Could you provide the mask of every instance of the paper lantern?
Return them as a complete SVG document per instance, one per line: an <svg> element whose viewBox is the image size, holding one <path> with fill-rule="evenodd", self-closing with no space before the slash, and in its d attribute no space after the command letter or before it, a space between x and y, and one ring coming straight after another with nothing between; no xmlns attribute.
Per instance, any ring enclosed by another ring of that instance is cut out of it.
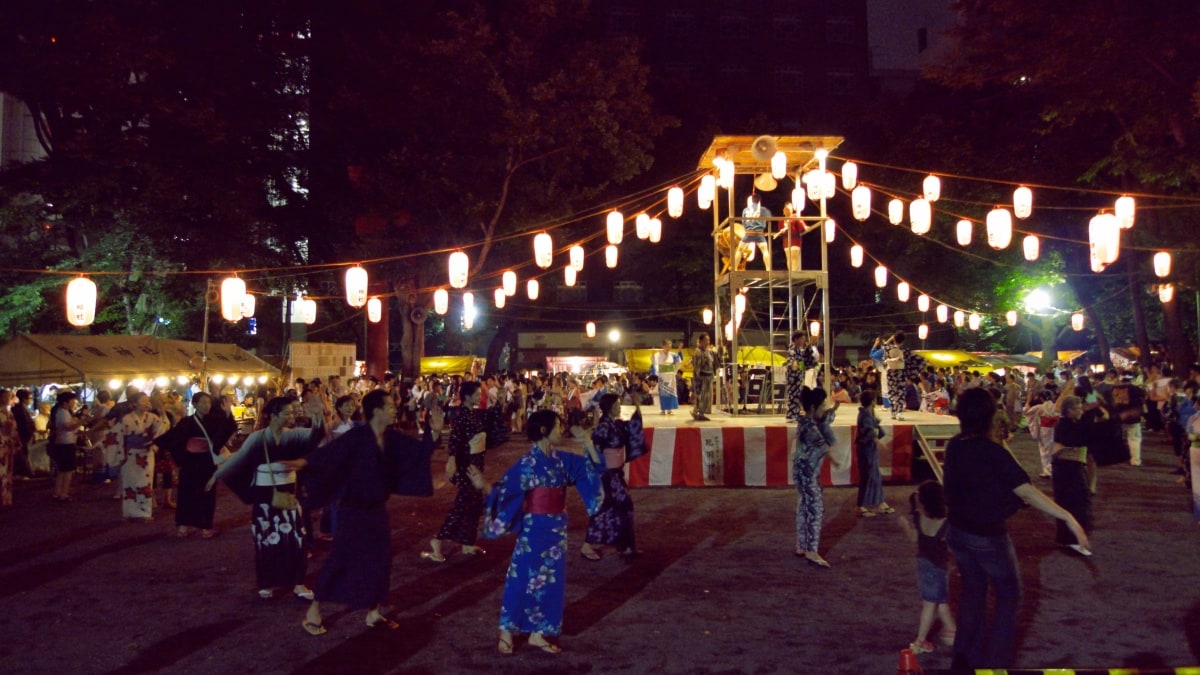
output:
<svg viewBox="0 0 1200 675"><path fill-rule="evenodd" d="M900 302L908 302L910 295L910 286L907 282L901 281L897 286L897 297Z"/></svg>
<svg viewBox="0 0 1200 675"><path fill-rule="evenodd" d="M953 315L953 321L955 326L960 328L964 326L966 317L965 312L960 310L956 310Z"/></svg>
<svg viewBox="0 0 1200 675"><path fill-rule="evenodd" d="M971 243L973 231L973 225L969 220L963 219L957 222L956 229L957 241L960 246L967 246Z"/></svg>
<svg viewBox="0 0 1200 675"><path fill-rule="evenodd" d="M661 241L662 231L662 221L658 218L651 218L649 225L649 229L648 240L652 243L658 243Z"/></svg>
<svg viewBox="0 0 1200 675"><path fill-rule="evenodd" d="M540 287L537 279L529 279L527 282L527 295L530 300L535 300L538 298Z"/></svg>
<svg viewBox="0 0 1200 675"><path fill-rule="evenodd" d="M822 199L831 199L836 196L836 177L833 173L826 171L821 171L821 177Z"/></svg>
<svg viewBox="0 0 1200 675"><path fill-rule="evenodd" d="M711 325L714 317L713 314L713 310L707 307L702 310L702 322L706 325Z"/></svg>
<svg viewBox="0 0 1200 675"><path fill-rule="evenodd" d="M1091 262L1091 268L1093 272L1101 272L1110 264L1116 261L1119 254L1120 228L1118 219L1113 215L1102 213L1092 218L1089 224L1089 250Z"/></svg>
<svg viewBox="0 0 1200 675"><path fill-rule="evenodd" d="M918 326L918 338L921 340L925 340L928 336L928 332L929 328L928 325L923 323Z"/></svg>
<svg viewBox="0 0 1200 675"><path fill-rule="evenodd" d="M1038 259L1040 251L1040 243L1038 237L1035 235L1026 235L1023 240L1023 248L1024 256L1027 261L1034 261Z"/></svg>
<svg viewBox="0 0 1200 675"><path fill-rule="evenodd" d="M434 311L439 315L445 315L448 311L449 294L447 290L443 288L435 289L433 296L434 306Z"/></svg>
<svg viewBox="0 0 1200 675"><path fill-rule="evenodd" d="M792 190L791 197L791 202L795 213L800 214L804 209L806 205L805 191L802 187L798 186Z"/></svg>
<svg viewBox="0 0 1200 675"><path fill-rule="evenodd" d="M871 212L871 191L865 184L854 188L851 194L852 204L852 213L854 218L860 222L868 219Z"/></svg>
<svg viewBox="0 0 1200 675"><path fill-rule="evenodd" d="M577 277L577 273L574 267L568 265L564 267L564 281L566 286L571 287L575 286Z"/></svg>
<svg viewBox="0 0 1200 675"><path fill-rule="evenodd" d="M787 173L787 155L782 151L778 151L771 157L771 176L777 180L783 179Z"/></svg>
<svg viewBox="0 0 1200 675"><path fill-rule="evenodd" d="M368 275L365 269L360 266L356 265L347 270L345 276L345 289L347 302L351 307L358 308L362 307L366 304L367 298Z"/></svg>
<svg viewBox="0 0 1200 675"><path fill-rule="evenodd" d="M929 175L923 180L923 195L925 199L932 203L937 201L940 197L940 193L941 185L940 180L937 176Z"/></svg>
<svg viewBox="0 0 1200 675"><path fill-rule="evenodd" d="M311 325L316 322L316 301L306 297L302 297L297 303L298 314L303 323Z"/></svg>
<svg viewBox="0 0 1200 675"><path fill-rule="evenodd" d="M673 187L668 190L667 200L668 210L668 215L673 218L678 218L683 214L684 200L685 196L683 190L679 187Z"/></svg>
<svg viewBox="0 0 1200 675"><path fill-rule="evenodd" d="M836 234L836 224L835 220L830 218L825 220L824 225L824 234L826 243L831 243L835 240Z"/></svg>
<svg viewBox="0 0 1200 675"><path fill-rule="evenodd" d="M1083 330L1085 323L1085 318L1083 312L1074 312L1071 317L1071 323L1072 329L1078 332Z"/></svg>
<svg viewBox="0 0 1200 675"><path fill-rule="evenodd" d="M244 281L234 276L223 280L221 286L221 314L225 320L233 322L239 321L242 317L242 306L246 287Z"/></svg>
<svg viewBox="0 0 1200 675"><path fill-rule="evenodd" d="M939 304L935 311L936 318L939 323L946 323L948 319L948 306L941 304Z"/></svg>
<svg viewBox="0 0 1200 675"><path fill-rule="evenodd" d="M534 237L534 252L535 262L538 267L543 269L547 269L552 265L553 249L553 241L550 235L543 231Z"/></svg>
<svg viewBox="0 0 1200 675"><path fill-rule="evenodd" d="M819 337L821 325L820 321L814 320L809 323L809 334L813 337Z"/></svg>
<svg viewBox="0 0 1200 675"><path fill-rule="evenodd" d="M502 288L506 296L512 297L516 294L517 276L515 272L511 270L506 270L502 275Z"/></svg>
<svg viewBox="0 0 1200 675"><path fill-rule="evenodd" d="M928 311L930 306L930 297L924 294L920 294L917 299L917 306L919 311L924 313Z"/></svg>
<svg viewBox="0 0 1200 675"><path fill-rule="evenodd" d="M1155 254L1153 258L1153 266L1155 275L1160 278L1164 278L1170 275L1172 261L1171 254L1165 251L1160 251Z"/></svg>
<svg viewBox="0 0 1200 675"><path fill-rule="evenodd" d="M807 196L810 201L817 202L822 198L822 171L814 169L806 173L802 179L807 189Z"/></svg>
<svg viewBox="0 0 1200 675"><path fill-rule="evenodd" d="M720 162L717 166L718 173L717 177L716 184L725 189L731 189L733 185L735 173L735 166L732 160L721 158Z"/></svg>
<svg viewBox="0 0 1200 675"><path fill-rule="evenodd" d="M884 266L880 265L875 268L874 277L876 286L883 289L887 284L888 269Z"/></svg>
<svg viewBox="0 0 1200 675"><path fill-rule="evenodd" d="M1006 314L1006 320L1007 324L1011 327L1016 326L1018 322L1018 313L1014 310L1009 310Z"/></svg>
<svg viewBox="0 0 1200 675"><path fill-rule="evenodd" d="M1032 191L1023 185L1014 190L1013 196L1014 214L1018 219L1026 219L1031 215L1032 207Z"/></svg>
<svg viewBox="0 0 1200 675"><path fill-rule="evenodd" d="M594 338L596 334L596 325L593 321L588 321L585 325L585 333L588 338Z"/></svg>
<svg viewBox="0 0 1200 675"><path fill-rule="evenodd" d="M462 294L463 310L464 315L469 314L474 314L474 295L472 291L467 291Z"/></svg>
<svg viewBox="0 0 1200 675"><path fill-rule="evenodd" d="M619 250L617 246L609 244L605 249L605 254L606 266L609 268L615 268L618 263L618 258Z"/></svg>
<svg viewBox="0 0 1200 675"><path fill-rule="evenodd" d="M382 318L382 301L377 297L368 298L367 306L367 316L370 323L379 323Z"/></svg>
<svg viewBox="0 0 1200 675"><path fill-rule="evenodd" d="M507 296L503 288L498 288L494 290L494 304L497 309L502 309L505 307Z"/></svg>
<svg viewBox="0 0 1200 675"><path fill-rule="evenodd" d="M1174 297L1174 288L1173 284L1161 284L1158 289L1160 301L1165 304L1173 301Z"/></svg>
<svg viewBox="0 0 1200 675"><path fill-rule="evenodd" d="M971 313L968 318L968 326L970 330L975 331L979 330L981 323L981 317L975 313Z"/></svg>
<svg viewBox="0 0 1200 675"><path fill-rule="evenodd" d="M584 266L585 252L584 248L580 245L573 245L569 250L569 265L578 272L583 270Z"/></svg>
<svg viewBox="0 0 1200 675"><path fill-rule="evenodd" d="M650 218L645 212L637 214L635 218L635 230L637 238L641 240L647 239L649 235L649 226Z"/></svg>
<svg viewBox="0 0 1200 675"><path fill-rule="evenodd" d="M1011 214L1006 208L998 207L987 214L986 223L987 239L989 246L997 250L1005 249L1010 245L1012 238L1012 221Z"/></svg>
<svg viewBox="0 0 1200 675"><path fill-rule="evenodd" d="M454 251L449 258L449 285L453 288L460 289L466 287L468 282L469 260L468 256L462 251Z"/></svg>
<svg viewBox="0 0 1200 675"><path fill-rule="evenodd" d="M1114 206L1115 214L1120 228L1124 229L1128 229L1132 227L1134 223L1136 206L1134 197L1122 196L1116 200Z"/></svg>
<svg viewBox="0 0 1200 675"><path fill-rule="evenodd" d="M69 282L66 288L66 318L71 325L78 327L84 327L93 323L95 318L97 295L97 285L92 281L84 277L78 277ZM240 306L237 311L240 313ZM242 288L244 293L244 283Z"/></svg>
<svg viewBox="0 0 1200 675"><path fill-rule="evenodd" d="M843 188L847 190L852 190L856 189L858 170L857 164L851 161L846 161L842 167L842 180Z"/></svg>
<svg viewBox="0 0 1200 675"><path fill-rule="evenodd" d="M254 316L256 309L256 300L255 296L247 292L243 297L241 312L241 316L244 318L251 318Z"/></svg>
<svg viewBox="0 0 1200 675"><path fill-rule="evenodd" d="M726 342L731 342L733 339L733 322L731 321L725 324L724 329L724 334Z"/></svg>
<svg viewBox="0 0 1200 675"><path fill-rule="evenodd" d="M734 296L734 309L736 315L741 315L746 310L746 295L743 293L739 293Z"/></svg>
<svg viewBox="0 0 1200 675"><path fill-rule="evenodd" d="M862 266L864 253L862 246L856 244L851 247L850 252L851 266L857 268Z"/></svg>
<svg viewBox="0 0 1200 675"><path fill-rule="evenodd" d="M931 225L931 209L929 201L922 198L918 198L909 203L909 214L912 233L922 235L929 232Z"/></svg>
<svg viewBox="0 0 1200 675"><path fill-rule="evenodd" d="M701 180L697 193L697 199L698 205L701 210L706 210L710 208L715 196L715 177L711 174L706 174Z"/></svg>
<svg viewBox="0 0 1200 675"><path fill-rule="evenodd" d="M464 330L470 330L473 328L475 316L473 311L469 313L465 311L462 316L462 325Z"/></svg>
<svg viewBox="0 0 1200 675"><path fill-rule="evenodd" d="M623 215L617 211L611 211L607 217L607 239L610 245L619 245L623 239L624 219Z"/></svg>
<svg viewBox="0 0 1200 675"><path fill-rule="evenodd" d="M895 198L890 200L888 206L889 222L894 225L898 225L903 221L904 205L901 200Z"/></svg>

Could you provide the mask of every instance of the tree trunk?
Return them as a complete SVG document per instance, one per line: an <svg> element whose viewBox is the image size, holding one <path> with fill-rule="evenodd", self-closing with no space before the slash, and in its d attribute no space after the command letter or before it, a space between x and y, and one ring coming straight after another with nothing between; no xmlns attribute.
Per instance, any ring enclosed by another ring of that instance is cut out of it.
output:
<svg viewBox="0 0 1200 675"><path fill-rule="evenodd" d="M1184 332L1182 317L1182 302L1178 296L1173 301L1163 304L1164 324L1167 346L1169 350L1174 374L1186 374L1189 366L1194 360L1192 347Z"/></svg>
<svg viewBox="0 0 1200 675"><path fill-rule="evenodd" d="M424 354L425 316L428 311L427 303L418 294L418 279L413 276L395 280L393 284L401 315L402 334L400 338L401 354L400 375L404 378L415 379L420 373L421 360Z"/></svg>
<svg viewBox="0 0 1200 675"><path fill-rule="evenodd" d="M1143 304L1143 287L1136 279L1132 279L1129 288L1134 335L1134 341L1139 351L1138 365L1149 365L1150 343L1146 325L1145 308Z"/></svg>

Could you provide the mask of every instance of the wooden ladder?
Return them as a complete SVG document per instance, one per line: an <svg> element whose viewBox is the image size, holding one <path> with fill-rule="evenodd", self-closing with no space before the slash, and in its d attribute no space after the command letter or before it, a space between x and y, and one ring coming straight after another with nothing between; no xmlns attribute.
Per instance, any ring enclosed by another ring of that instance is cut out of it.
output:
<svg viewBox="0 0 1200 675"><path fill-rule="evenodd" d="M914 427L915 436L917 443L939 482L943 482L943 470L942 465L945 453L944 442L950 440L954 434L925 434L919 425Z"/></svg>

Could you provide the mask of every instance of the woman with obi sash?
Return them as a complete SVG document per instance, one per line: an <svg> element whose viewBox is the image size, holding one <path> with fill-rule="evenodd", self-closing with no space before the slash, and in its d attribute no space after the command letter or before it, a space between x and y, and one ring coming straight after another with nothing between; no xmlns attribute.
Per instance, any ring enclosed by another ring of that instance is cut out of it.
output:
<svg viewBox="0 0 1200 675"><path fill-rule="evenodd" d="M313 419L313 429L291 429L296 417L298 405L293 398L278 397L270 400L262 412L269 421L267 426L251 434L236 453L219 466L205 488L210 489L217 479L222 480L243 502L252 506L251 529L255 544L255 565L259 596L264 599L273 598L275 588L290 588L296 597L311 601L315 594L303 584L306 571L305 531L301 508L296 492L297 473L284 461L302 458L317 446L324 432L323 418Z"/></svg>
<svg viewBox="0 0 1200 675"><path fill-rule="evenodd" d="M624 474L624 464L645 454L647 450L640 408L636 404L632 418L627 422L620 418L621 404L617 394L603 394L599 400L601 418L591 432L591 437L600 457L601 462L597 469L602 472L601 480L604 493L604 499L599 511L590 518L585 541L581 549L581 557L596 562L602 558L602 546L613 545L623 557L635 557L638 553L634 545L633 503Z"/></svg>
<svg viewBox="0 0 1200 675"><path fill-rule="evenodd" d="M178 538L189 537L195 528L200 530L204 539L210 539L216 535L213 526L216 503L216 491L205 487L217 468L229 456L224 447L237 428L231 416L213 408L212 396L199 391L192 397L193 415L186 417L164 434L154 440L155 445L169 452L179 470L178 500L175 518Z"/></svg>
<svg viewBox="0 0 1200 675"><path fill-rule="evenodd" d="M551 410L539 410L531 415L527 423L527 436L535 446L514 464L492 488L487 497L482 535L493 539L513 532L517 537L506 578L500 618L498 650L503 654L514 653L513 635L520 633L529 633L528 644L556 655L562 649L549 639L561 634L564 600L567 545L566 488L574 484L589 515L595 514L602 503L603 493L600 476L595 467L604 463L589 438L579 429L588 458L554 448L563 435L559 417ZM475 486L482 491L487 487L481 471L472 465L467 473Z"/></svg>

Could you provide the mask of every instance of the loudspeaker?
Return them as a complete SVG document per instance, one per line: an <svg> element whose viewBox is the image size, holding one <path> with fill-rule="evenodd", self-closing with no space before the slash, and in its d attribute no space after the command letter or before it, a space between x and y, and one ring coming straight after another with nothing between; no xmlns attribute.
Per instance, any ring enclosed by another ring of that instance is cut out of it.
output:
<svg viewBox="0 0 1200 675"><path fill-rule="evenodd" d="M761 162L769 162L777 151L777 142L775 137L767 135L762 135L755 139L752 145L751 152L755 160Z"/></svg>

